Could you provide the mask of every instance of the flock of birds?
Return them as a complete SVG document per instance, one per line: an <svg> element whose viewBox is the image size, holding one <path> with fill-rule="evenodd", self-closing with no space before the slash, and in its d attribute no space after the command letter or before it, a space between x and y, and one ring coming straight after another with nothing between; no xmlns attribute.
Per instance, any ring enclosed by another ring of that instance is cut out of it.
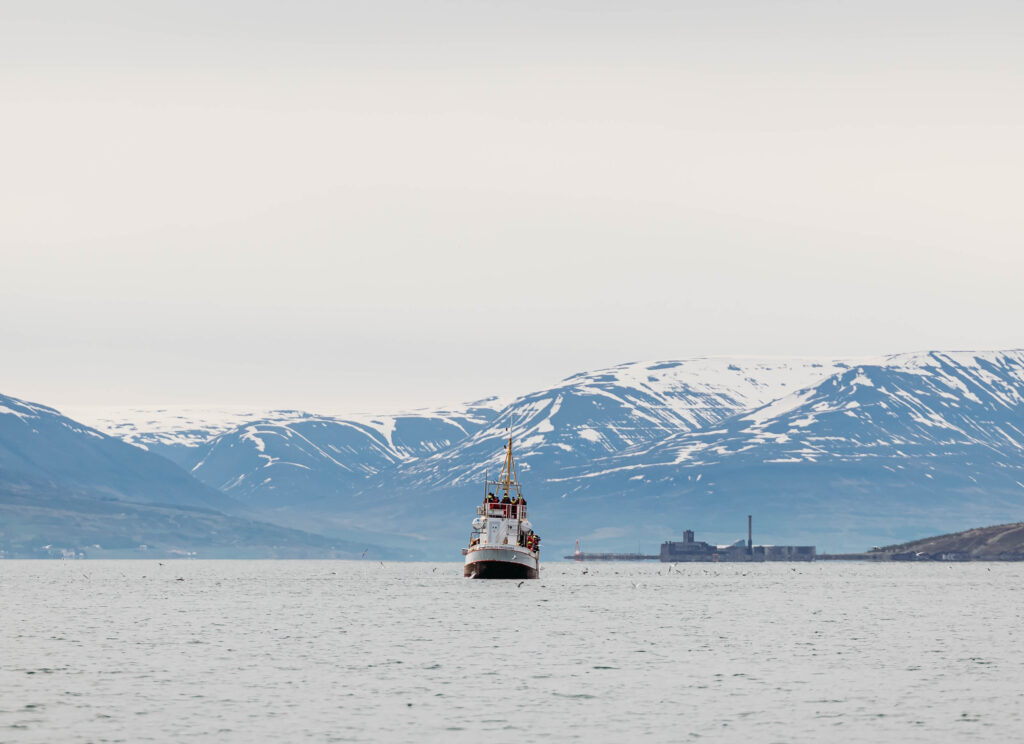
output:
<svg viewBox="0 0 1024 744"><path fill-rule="evenodd" d="M676 564L671 564L665 570L666 577L674 573L685 576L687 572L680 570ZM704 575L711 575L715 576L722 575L720 571L701 568L700 572ZM633 589L641 589L646 585L642 582L636 582L629 578ZM586 566L577 575L582 577L591 575L590 567ZM526 580L522 580L516 583L516 588L521 588L526 582ZM742 571L737 574L743 578L752 572L746 571ZM791 566L789 571L800 574L805 573ZM86 579L91 581L91 575L81 570L81 573ZM185 578L179 576L174 579L178 582L184 582ZM432 575L437 573L438 567L434 566L431 570ZM661 569L655 571L654 575L659 576L663 575ZM378 561L379 567L386 568L384 561ZM163 567L166 563L157 561L157 565ZM364 558L369 549L363 551L361 558ZM616 570L611 572L615 575L623 575ZM124 572L120 572L122 577L129 578ZM637 573L628 573L627 576L637 576ZM646 572L639 572L639 575L650 575ZM337 575L337 572L331 571L329 575ZM594 570L593 575L597 575L601 572ZM567 570L562 576L570 575ZM542 571L546 568L541 565L540 570ZM988 571L992 571L990 567L986 567ZM147 578L144 574L141 578ZM571 567L566 565L564 568ZM953 565L948 567L952 569ZM696 573L696 570L690 573Z"/></svg>
<svg viewBox="0 0 1024 744"><path fill-rule="evenodd" d="M671 564L666 570L666 575L670 575L674 572L683 576L684 572L679 569L676 564ZM590 567L585 567L577 574L580 576L586 576L590 575ZM635 590L644 587L643 582L635 582L629 580ZM710 571L706 569L702 569L702 573L706 575L719 573ZM522 580L515 584L517 588L521 588L527 580ZM91 576L83 571L82 574L87 580L91 580ZM386 568L384 561L378 561L380 568ZM185 577L178 577L174 580L181 582L185 581ZM431 568L431 573L435 574L438 569L436 566ZM361 558L364 558L369 549L363 551ZM739 574L741 576L747 576L748 572L744 571ZM163 567L165 563L157 561L157 565ZM662 575L660 569L654 573L658 576ZM329 575L336 575L338 572L332 571ZM612 571L616 575L621 575L619 571ZM124 578L128 578L126 574L120 572ZM794 572L798 572L796 568L789 569ZM540 570L543 571L545 567L541 565ZM593 575L597 575L599 572L595 570Z"/></svg>

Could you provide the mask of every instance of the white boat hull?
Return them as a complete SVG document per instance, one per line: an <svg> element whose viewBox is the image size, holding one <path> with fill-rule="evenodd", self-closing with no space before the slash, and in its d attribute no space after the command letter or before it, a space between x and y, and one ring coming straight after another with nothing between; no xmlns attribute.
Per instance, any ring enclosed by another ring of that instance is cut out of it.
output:
<svg viewBox="0 0 1024 744"><path fill-rule="evenodd" d="M465 557L464 576L470 578L479 578L536 579L539 575L539 559L537 554L525 548L514 546L480 546L468 549Z"/></svg>

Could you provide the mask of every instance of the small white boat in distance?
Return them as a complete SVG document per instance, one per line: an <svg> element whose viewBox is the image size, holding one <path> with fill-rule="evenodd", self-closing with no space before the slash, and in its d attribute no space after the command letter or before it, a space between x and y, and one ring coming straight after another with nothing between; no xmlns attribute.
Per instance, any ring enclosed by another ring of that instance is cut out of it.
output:
<svg viewBox="0 0 1024 744"><path fill-rule="evenodd" d="M477 516L473 521L469 547L462 550L465 557L464 577L484 579L536 579L539 575L539 536L535 534L527 518L526 501L522 495L512 452L512 439L509 435L502 477L497 481L485 480L485 502L477 508Z"/></svg>

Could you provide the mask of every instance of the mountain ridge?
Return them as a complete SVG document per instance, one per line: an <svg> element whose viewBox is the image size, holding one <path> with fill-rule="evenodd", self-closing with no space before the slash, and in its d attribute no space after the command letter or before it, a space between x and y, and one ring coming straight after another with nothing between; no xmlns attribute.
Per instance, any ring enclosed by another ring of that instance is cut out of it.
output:
<svg viewBox="0 0 1024 744"><path fill-rule="evenodd" d="M721 542L730 542L743 515L754 512L759 529L777 542L802 542L843 550L970 522L1012 521L1021 508L1024 491L1024 350L915 352L851 359L712 357L627 363L572 375L547 388L485 405L361 419L282 411L227 429L188 449L187 466L200 478L282 524L314 526L324 532L372 532L435 545L439 555L462 540L466 510L478 499L483 472L499 468L507 425L512 421L517 458L536 522L562 542L547 542L561 550L583 535L597 548L635 547L637 540L665 540L692 526Z"/></svg>
<svg viewBox="0 0 1024 744"><path fill-rule="evenodd" d="M358 546L335 537L330 538L263 522L249 509L228 496L197 481L172 462L68 418L49 407L0 394L0 557L31 557L58 553L76 556L88 550L103 555L164 555L190 553L230 556L355 556Z"/></svg>

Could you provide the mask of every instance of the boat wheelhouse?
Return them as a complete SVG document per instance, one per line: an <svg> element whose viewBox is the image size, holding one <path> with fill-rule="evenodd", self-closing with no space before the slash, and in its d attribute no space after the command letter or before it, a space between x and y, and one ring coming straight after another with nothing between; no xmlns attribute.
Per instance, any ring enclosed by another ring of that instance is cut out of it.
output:
<svg viewBox="0 0 1024 744"><path fill-rule="evenodd" d="M485 480L485 502L477 507L477 517L473 520L469 546L462 551L465 557L464 576L470 578L536 579L539 575L539 536L535 534L527 517L526 501L522 494L512 451L512 439L509 435L501 478L496 481Z"/></svg>

